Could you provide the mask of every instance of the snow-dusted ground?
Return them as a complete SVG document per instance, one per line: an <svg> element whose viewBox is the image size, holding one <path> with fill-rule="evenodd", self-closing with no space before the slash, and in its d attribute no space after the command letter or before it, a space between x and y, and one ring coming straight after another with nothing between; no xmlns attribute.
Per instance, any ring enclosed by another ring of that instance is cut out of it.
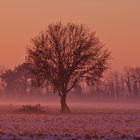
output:
<svg viewBox="0 0 140 140"><path fill-rule="evenodd" d="M66 115L58 114L48 114L44 115L28 114L19 114L1 113L0 116L0 140L91 140L89 139L96 140L135 140L135 139L140 140L140 111L126 111L120 110L116 111L110 110L112 111L101 110L103 111L96 111L92 113L65 114Z"/></svg>

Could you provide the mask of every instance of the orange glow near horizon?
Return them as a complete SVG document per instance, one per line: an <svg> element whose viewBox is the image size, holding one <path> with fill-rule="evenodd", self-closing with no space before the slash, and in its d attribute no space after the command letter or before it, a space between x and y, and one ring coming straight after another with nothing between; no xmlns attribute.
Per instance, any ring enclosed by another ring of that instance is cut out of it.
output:
<svg viewBox="0 0 140 140"><path fill-rule="evenodd" d="M97 0L76 0L72 0L68 1L64 0L59 1L55 0L41 0L43 1L35 0L26 1L24 0L11 0L13 1L5 0L0 0L0 66L3 66L11 68L23 62L26 54L26 47L29 43L30 39L36 35L37 33L46 28L48 24L53 23L60 21L63 23L72 22L81 24L85 24L93 30L97 32L97 35L105 45L105 47L112 51L112 59L111 61L113 69L119 69L125 66L139 66L140 64L139 59L140 61L140 0L119 0L115 1L111 0L103 0L105 1Z"/></svg>

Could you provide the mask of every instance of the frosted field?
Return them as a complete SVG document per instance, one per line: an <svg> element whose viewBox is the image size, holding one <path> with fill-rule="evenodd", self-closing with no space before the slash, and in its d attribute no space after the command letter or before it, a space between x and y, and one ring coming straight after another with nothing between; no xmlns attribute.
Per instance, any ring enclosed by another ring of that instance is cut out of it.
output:
<svg viewBox="0 0 140 140"><path fill-rule="evenodd" d="M119 139L126 140L140 140L140 111L138 110L115 110L111 109L107 110L101 109L103 110L93 110L86 112L83 111L83 114L80 109L74 112L78 111L78 113L67 114L63 115L58 113L49 113L45 115L41 114L20 114L1 112L0 117L0 140L121 140Z"/></svg>

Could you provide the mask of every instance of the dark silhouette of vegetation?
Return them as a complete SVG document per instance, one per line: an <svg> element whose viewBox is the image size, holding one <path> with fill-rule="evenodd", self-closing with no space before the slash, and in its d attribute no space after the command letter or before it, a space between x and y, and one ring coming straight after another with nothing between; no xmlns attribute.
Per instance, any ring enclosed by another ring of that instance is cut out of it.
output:
<svg viewBox="0 0 140 140"><path fill-rule="evenodd" d="M125 71L119 72L110 72L107 76L97 83L95 84L94 88L91 92L94 96L96 92L97 93L96 95L101 98L105 98L110 99L108 98L115 99L139 99L140 95L140 67L128 67L123 70Z"/></svg>
<svg viewBox="0 0 140 140"><path fill-rule="evenodd" d="M23 105L22 108L16 110L15 113L24 113L22 114L27 113L29 113L34 114L32 113L39 114L46 114L46 111L42 109L44 108L39 104L35 104L37 105Z"/></svg>
<svg viewBox="0 0 140 140"><path fill-rule="evenodd" d="M14 68L14 70L9 69L2 73L1 76L2 81L5 82L6 86L5 84L5 88L4 90L5 94L9 94L10 95L11 93L11 96L20 94L24 93L22 94L26 94L27 84L27 80L30 76L29 73L29 69L27 64L23 63L24 64L18 65L18 66Z"/></svg>
<svg viewBox="0 0 140 140"><path fill-rule="evenodd" d="M82 80L88 83L88 85L92 85L101 78L103 73L108 67L107 61L110 57L110 53L108 50L104 50L102 44L99 39L95 36L95 32L93 32L88 29L83 25L79 25L71 23L66 24L68 25L63 25L60 23L55 24L50 24L46 31L42 31L39 35L32 39L31 44L28 48L27 62L30 66L31 72L34 76L40 87L45 83L50 84L53 88L59 95L61 99L60 101L61 105L61 112L71 112L66 102L67 93L71 91L77 83L78 81Z"/></svg>
<svg viewBox="0 0 140 140"><path fill-rule="evenodd" d="M125 71L125 75L126 81L125 81L129 92L130 96L136 97L136 99L139 95L140 97L140 67L134 67L136 68L133 67L129 67L131 68L127 68Z"/></svg>

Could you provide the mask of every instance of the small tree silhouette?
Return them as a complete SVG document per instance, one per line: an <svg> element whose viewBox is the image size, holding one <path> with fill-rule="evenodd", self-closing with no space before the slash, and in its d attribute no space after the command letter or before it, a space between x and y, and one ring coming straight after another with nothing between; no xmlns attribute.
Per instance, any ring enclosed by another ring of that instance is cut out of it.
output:
<svg viewBox="0 0 140 140"><path fill-rule="evenodd" d="M21 64L14 68L13 70L9 69L3 72L0 76L0 78L1 78L4 83L5 81L6 86L5 84L5 94L8 94L12 96L15 94L16 95L20 95L21 93L21 95L26 93L27 85L27 79L31 77L28 76L31 76L27 73L29 73L28 71L29 69L27 64L23 63L24 64Z"/></svg>
<svg viewBox="0 0 140 140"><path fill-rule="evenodd" d="M31 45L27 49L27 61L31 68L31 72L37 80L40 86L45 82L47 82L53 87L55 91L57 91L61 99L60 101L61 105L61 112L71 112L66 102L67 93L74 87L79 80L85 80L88 84L92 84L100 78L105 70L109 67L107 61L110 56L110 52L107 50L102 50L103 46L100 41L95 35L95 33L87 29L84 25L80 25L69 23L66 25L62 25L62 23L58 23L56 24L50 24L46 31L42 31L41 33L31 40Z"/></svg>

